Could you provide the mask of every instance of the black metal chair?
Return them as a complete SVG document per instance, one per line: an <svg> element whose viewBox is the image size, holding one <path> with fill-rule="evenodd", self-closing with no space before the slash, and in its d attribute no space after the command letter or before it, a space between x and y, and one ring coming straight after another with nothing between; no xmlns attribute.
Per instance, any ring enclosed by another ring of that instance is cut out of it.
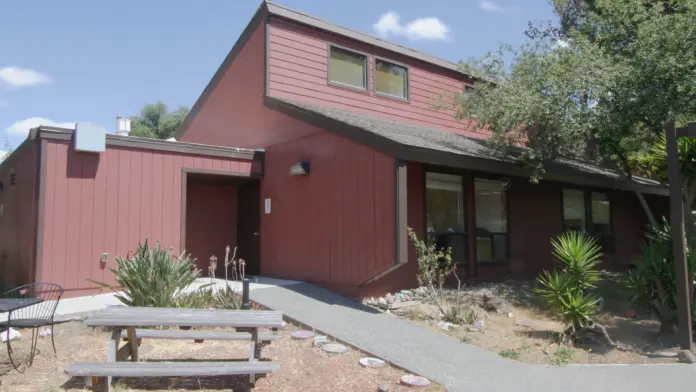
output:
<svg viewBox="0 0 696 392"><path fill-rule="evenodd" d="M9 312L7 322L0 323L0 327L8 330L7 348L10 361L15 369L20 372L19 367L12 358L12 349L9 337L9 328L21 329L26 328L32 328L32 333L31 348L29 360L29 366L32 365L37 345L40 327L47 326L51 326L51 338L54 354L57 354L54 338L53 330L54 322L54 316L58 303L63 295L64 289L60 286L56 284L39 282L18 287L3 294L2 298L34 298L42 300L33 305L13 311Z"/></svg>

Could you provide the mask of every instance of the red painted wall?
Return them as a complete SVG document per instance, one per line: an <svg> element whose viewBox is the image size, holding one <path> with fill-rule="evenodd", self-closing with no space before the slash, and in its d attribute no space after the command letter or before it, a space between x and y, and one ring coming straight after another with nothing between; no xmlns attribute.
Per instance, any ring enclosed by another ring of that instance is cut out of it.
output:
<svg viewBox="0 0 696 392"><path fill-rule="evenodd" d="M420 125L481 138L487 136L473 127L472 122L455 120L452 110L439 110L434 107L434 98L443 93L463 92L465 83L463 75L406 57L335 35L306 27L281 18L271 17L269 23L269 96L284 98L338 108L354 112L388 118L397 121ZM328 85L328 42L369 54L368 92L360 92ZM374 55L388 60L392 60L409 66L410 88L410 103L377 96L373 92Z"/></svg>
<svg viewBox="0 0 696 392"><path fill-rule="evenodd" d="M224 170L234 172L251 172L252 162L137 149L107 146L106 152L99 154L74 152L70 143L49 141L47 151L46 195L43 234L42 262L39 267L41 280L61 283L68 291L67 296L88 295L95 286L86 280L90 279L113 283L112 275L99 260L103 251L109 254L108 266L114 267L115 256L124 257L147 237L152 241L159 240L164 247L179 250L180 242L182 186L181 181L183 167Z"/></svg>
<svg viewBox="0 0 696 392"><path fill-rule="evenodd" d="M34 262L36 251L36 238L38 183L38 165L39 153L38 140L27 140L23 146L0 165L0 180L3 184L3 189L0 193L0 202L3 206L4 214L0 218L0 283L7 289L34 281ZM11 185L10 176L12 170L15 174L15 186Z"/></svg>
<svg viewBox="0 0 696 392"><path fill-rule="evenodd" d="M305 123L284 121L284 115L264 106L264 89L265 25L262 23L246 44L236 59L228 69L215 89L202 106L181 138L181 141L244 148L262 148L316 132L319 130L307 126Z"/></svg>
<svg viewBox="0 0 696 392"><path fill-rule="evenodd" d="M186 249L197 261L197 266L207 274L210 256L215 255L218 259L218 274L224 270L223 263L225 252L225 247L229 245L233 249L237 244L237 187L232 185L212 185L189 182L187 186Z"/></svg>
<svg viewBox="0 0 696 392"><path fill-rule="evenodd" d="M265 214L262 205L261 226L261 267L263 275L316 282L346 293L356 289L357 285L369 279L394 264L394 182L395 164L393 158L356 143L326 132L316 134L271 147L266 151L264 176L261 186L261 199L271 198L271 214ZM303 160L311 161L311 174L305 176L290 176L289 171L290 165Z"/></svg>

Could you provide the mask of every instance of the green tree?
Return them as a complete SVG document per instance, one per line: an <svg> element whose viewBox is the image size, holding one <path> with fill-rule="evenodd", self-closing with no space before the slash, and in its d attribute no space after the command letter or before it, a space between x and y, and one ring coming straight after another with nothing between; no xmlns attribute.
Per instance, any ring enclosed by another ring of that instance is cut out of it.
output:
<svg viewBox="0 0 696 392"><path fill-rule="evenodd" d="M533 168L533 179L543 176L545 161L559 157L580 158L615 168L633 185L632 177L643 168L640 157L644 157L658 140L668 120L696 112L696 30L693 22L696 18L696 0L668 1L554 0L553 4L562 26L544 29L530 28L527 33L529 40L518 49L503 46L498 52L462 63L462 68L478 78L473 90L454 97L452 102L459 117L476 119L479 124L492 132L491 145L503 150L512 145L521 145L529 148L518 156ZM641 193L635 190L651 222L656 222Z"/></svg>
<svg viewBox="0 0 696 392"><path fill-rule="evenodd" d="M139 115L131 117L131 135L136 136L161 139L168 139L174 137L176 130L189 112L188 108L184 106L179 106L177 110L169 112L166 104L161 101L151 104L146 104L141 110Z"/></svg>

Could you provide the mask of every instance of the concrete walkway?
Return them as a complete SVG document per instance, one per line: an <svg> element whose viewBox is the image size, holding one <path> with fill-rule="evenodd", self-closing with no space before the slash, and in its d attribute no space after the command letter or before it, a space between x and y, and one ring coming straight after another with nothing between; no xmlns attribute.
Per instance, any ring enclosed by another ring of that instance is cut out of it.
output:
<svg viewBox="0 0 696 392"><path fill-rule="evenodd" d="M667 365L596 365L557 367L525 365L515 361L505 359L493 353L468 344L464 344L442 334L418 326L391 315L378 312L349 299L310 284L303 283L262 288L251 292L251 299L269 308L281 311L291 318L344 341L444 385L449 392L502 391L577 392L619 391L646 392L684 390L696 386L696 365L671 364Z"/></svg>

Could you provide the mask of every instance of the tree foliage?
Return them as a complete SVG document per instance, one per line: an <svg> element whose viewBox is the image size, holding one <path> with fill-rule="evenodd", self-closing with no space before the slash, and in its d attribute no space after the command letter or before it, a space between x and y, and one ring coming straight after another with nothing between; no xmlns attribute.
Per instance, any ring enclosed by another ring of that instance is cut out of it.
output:
<svg viewBox="0 0 696 392"><path fill-rule="evenodd" d="M161 139L168 139L174 137L176 131L190 110L184 106L179 106L176 110L169 112L166 104L161 101L152 104L146 104L141 110L139 115L131 117L131 135L136 136Z"/></svg>
<svg viewBox="0 0 696 392"><path fill-rule="evenodd" d="M506 46L481 58L462 63L462 69L477 77L474 89L454 97L452 102L459 117L473 118L493 133L491 144L500 148L511 145L521 145L529 148L522 157L534 170L532 178L543 176L545 162L559 156L584 159L615 168L629 180L641 167L641 160L664 131L665 124L671 119L696 114L696 27L696 0L667 1L659 0L631 1L601 0L554 0L553 4L560 18L560 27L528 29L528 42L516 49Z"/></svg>

